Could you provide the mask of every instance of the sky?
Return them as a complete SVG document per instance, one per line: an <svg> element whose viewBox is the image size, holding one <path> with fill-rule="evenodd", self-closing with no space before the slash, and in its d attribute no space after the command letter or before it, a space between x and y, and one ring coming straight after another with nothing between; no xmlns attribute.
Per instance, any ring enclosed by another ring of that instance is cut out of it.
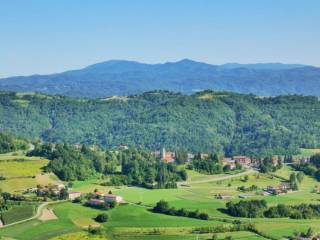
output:
<svg viewBox="0 0 320 240"><path fill-rule="evenodd" d="M170 61L175 61L186 58L213 64L220 64L232 62L245 63L270 62L297 63L320 66L320 0L153 0L24 0L0 0L0 77L36 74L45 74L80 68L95 63L113 59L135 60L146 63L158 63Z"/></svg>

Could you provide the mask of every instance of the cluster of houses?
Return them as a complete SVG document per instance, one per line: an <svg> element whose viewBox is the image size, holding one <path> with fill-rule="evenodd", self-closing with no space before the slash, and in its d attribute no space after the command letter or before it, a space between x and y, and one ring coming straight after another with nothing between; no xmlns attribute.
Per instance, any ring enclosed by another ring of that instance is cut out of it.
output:
<svg viewBox="0 0 320 240"><path fill-rule="evenodd" d="M88 205L92 206L96 206L107 205L113 202L120 204L120 203L124 203L123 197L115 195L110 192L108 193L94 192L91 196L89 200L87 202Z"/></svg>
<svg viewBox="0 0 320 240"><path fill-rule="evenodd" d="M256 193L256 194L265 196L274 195L284 194L289 192L293 190L288 182L283 182L276 186L268 186L265 188L261 190L257 190ZM217 199L224 200L229 200L235 197L233 196L235 195L227 194L219 194L215 195L216 200ZM253 194L241 194L237 196L240 198L246 198ZM316 193L320 193L320 188L315 188L314 191Z"/></svg>
<svg viewBox="0 0 320 240"><path fill-rule="evenodd" d="M231 170L235 169L236 167L236 163L237 163L245 167L250 167L252 163L251 159L249 157L245 156L234 156L230 158L224 157L222 160L223 165L229 165ZM153 152L153 153L155 157L160 159L167 163L171 163L175 161L176 157L176 153L175 152L167 151L163 148L159 151L160 150ZM187 162L191 162L195 155L191 153L187 153ZM204 159L210 156L206 153L201 153L201 158Z"/></svg>
<svg viewBox="0 0 320 240"><path fill-rule="evenodd" d="M275 195L287 193L288 192L293 190L288 182L283 182L277 186L267 186L264 190L263 188L263 192L261 192L261 195Z"/></svg>
<svg viewBox="0 0 320 240"><path fill-rule="evenodd" d="M63 191L65 190L67 195L67 198L71 200L73 200L81 196L81 194L80 192L76 192L70 191L73 189L71 188L67 188L64 184L60 183L61 184L50 184L46 186L40 186L32 188L27 189L26 192L29 193L34 193L42 195L51 195L53 194L57 196Z"/></svg>
<svg viewBox="0 0 320 240"><path fill-rule="evenodd" d="M67 195L66 194L67 198L68 199L72 201L80 197L81 197L81 193L77 192L71 191L72 189L71 188L67 188L64 184L50 184L50 185L42 187L43 186L39 186L35 188L30 188L25 191L28 193L34 193L44 195L47 193L51 195L54 194L57 196L63 191L65 190ZM90 195L90 199L86 202L90 205L106 205L112 202L119 203L124 203L123 197L115 195L110 192L108 193L95 192L91 194Z"/></svg>
<svg viewBox="0 0 320 240"><path fill-rule="evenodd" d="M250 166L252 162L250 158L246 156L235 156L231 158L224 157L222 160L223 165L229 165L231 170L235 169L237 163L244 167L250 167Z"/></svg>

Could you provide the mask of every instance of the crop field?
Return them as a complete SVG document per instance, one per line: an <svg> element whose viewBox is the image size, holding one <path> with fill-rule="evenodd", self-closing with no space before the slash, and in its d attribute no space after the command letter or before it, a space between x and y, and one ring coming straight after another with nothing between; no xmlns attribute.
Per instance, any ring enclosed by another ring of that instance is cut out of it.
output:
<svg viewBox="0 0 320 240"><path fill-rule="evenodd" d="M48 164L48 160L43 158L37 157L27 157L21 152L17 152L13 153L5 154L0 154L0 176L5 177L5 180L0 180L0 188L2 191L14 193L15 192L20 192L28 188L32 187L36 187L37 184L43 184L54 183L56 180L52 174L44 174L42 168Z"/></svg>
<svg viewBox="0 0 320 240"><path fill-rule="evenodd" d="M35 206L33 205L22 205L20 206L15 206L10 209L7 211L2 213L1 215L1 219L4 224L8 224L12 223L29 218L33 216L35 212Z"/></svg>
<svg viewBox="0 0 320 240"><path fill-rule="evenodd" d="M106 238L98 235L98 236L90 234L88 234L84 232L78 232L74 233L64 234L64 235L52 238L49 240L107 240Z"/></svg>

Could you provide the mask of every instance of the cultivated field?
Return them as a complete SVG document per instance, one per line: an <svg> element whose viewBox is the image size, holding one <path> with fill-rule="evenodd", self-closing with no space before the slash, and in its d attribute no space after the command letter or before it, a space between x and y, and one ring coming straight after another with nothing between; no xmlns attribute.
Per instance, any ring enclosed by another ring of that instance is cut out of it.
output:
<svg viewBox="0 0 320 240"><path fill-rule="evenodd" d="M16 153L0 154L0 175L6 178L0 181L0 189L5 192L15 193L16 192L20 192L28 188L35 187L39 184L45 185L51 183L55 183L58 179L52 174L44 174L43 170L42 168L48 164L48 160L43 158L37 157L27 157L21 152L14 152Z"/></svg>

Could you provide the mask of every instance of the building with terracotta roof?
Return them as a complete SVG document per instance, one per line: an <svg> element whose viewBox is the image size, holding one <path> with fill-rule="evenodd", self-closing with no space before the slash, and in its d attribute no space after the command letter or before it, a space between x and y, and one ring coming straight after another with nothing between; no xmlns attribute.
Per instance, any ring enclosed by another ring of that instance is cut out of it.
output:
<svg viewBox="0 0 320 240"><path fill-rule="evenodd" d="M251 163L251 159L249 157L245 156L234 156L233 159L234 160L240 164L243 165L250 165Z"/></svg>

